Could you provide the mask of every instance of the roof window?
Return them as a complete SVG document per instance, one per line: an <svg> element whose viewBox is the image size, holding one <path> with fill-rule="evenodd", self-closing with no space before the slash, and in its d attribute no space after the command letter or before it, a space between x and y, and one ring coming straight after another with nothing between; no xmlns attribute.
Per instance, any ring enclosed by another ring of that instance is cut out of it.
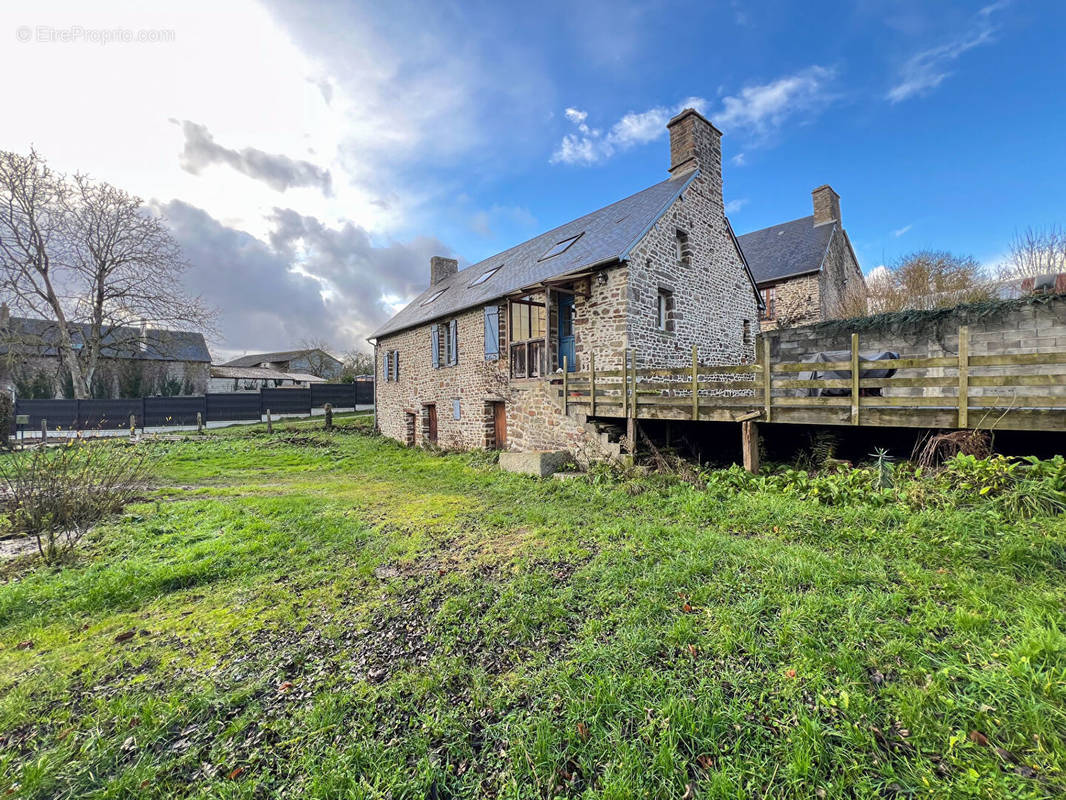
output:
<svg viewBox="0 0 1066 800"><path fill-rule="evenodd" d="M583 232L558 242L549 249L539 260L543 261L559 255L566 251L575 242L585 233Z"/></svg>
<svg viewBox="0 0 1066 800"><path fill-rule="evenodd" d="M487 281L497 273L502 266L502 265L488 270L483 273L468 286L472 287L479 285Z"/></svg>
<svg viewBox="0 0 1066 800"><path fill-rule="evenodd" d="M426 306L432 303L440 297L447 289L441 289L422 302L420 305L422 306Z"/></svg>

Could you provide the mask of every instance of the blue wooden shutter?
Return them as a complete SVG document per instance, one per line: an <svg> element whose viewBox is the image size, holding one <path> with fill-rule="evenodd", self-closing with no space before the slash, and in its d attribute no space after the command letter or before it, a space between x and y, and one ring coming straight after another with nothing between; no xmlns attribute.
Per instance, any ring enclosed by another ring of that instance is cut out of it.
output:
<svg viewBox="0 0 1066 800"><path fill-rule="evenodd" d="M440 333L438 324L431 325L431 346L432 366L436 369L440 367Z"/></svg>
<svg viewBox="0 0 1066 800"><path fill-rule="evenodd" d="M385 354L383 369L384 375L384 380L387 382L391 380L391 351L386 351Z"/></svg>
<svg viewBox="0 0 1066 800"><path fill-rule="evenodd" d="M485 360L497 360L499 357L499 307L495 305L491 305L484 308L485 348Z"/></svg>
<svg viewBox="0 0 1066 800"><path fill-rule="evenodd" d="M457 321L454 319L449 322L449 338L450 344L448 365L453 366L458 363Z"/></svg>
<svg viewBox="0 0 1066 800"><path fill-rule="evenodd" d="M399 380L399 350L394 350L393 362L394 380Z"/></svg>

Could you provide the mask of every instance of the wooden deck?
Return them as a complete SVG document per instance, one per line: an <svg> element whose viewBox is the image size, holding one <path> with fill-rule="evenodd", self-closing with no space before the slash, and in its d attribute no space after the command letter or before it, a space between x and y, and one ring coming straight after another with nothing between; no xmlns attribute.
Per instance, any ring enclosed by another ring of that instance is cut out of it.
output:
<svg viewBox="0 0 1066 800"><path fill-rule="evenodd" d="M592 356L587 371L556 376L558 395L567 407L577 407L593 418L750 422L889 427L1066 431L1066 352L970 355L968 330L960 327L959 356L862 361L858 333L851 336L850 360L837 362L771 362L767 340L756 364L742 365L699 364L694 351L690 367L662 369L635 369L632 352L627 352L625 369L597 370ZM862 378L863 370L896 369L891 378ZM802 376L821 371L843 372L845 378L815 378ZM830 389L836 396L824 395Z"/></svg>

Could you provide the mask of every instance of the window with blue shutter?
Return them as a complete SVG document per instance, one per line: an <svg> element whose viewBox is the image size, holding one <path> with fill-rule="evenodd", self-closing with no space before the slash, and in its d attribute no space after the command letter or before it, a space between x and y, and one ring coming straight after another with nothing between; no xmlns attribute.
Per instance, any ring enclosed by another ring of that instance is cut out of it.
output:
<svg viewBox="0 0 1066 800"><path fill-rule="evenodd" d="M440 367L440 334L439 325L433 324L431 327L431 348L432 365L435 370Z"/></svg>
<svg viewBox="0 0 1066 800"><path fill-rule="evenodd" d="M495 305L491 305L484 308L484 322L485 360L498 360L499 356L499 307Z"/></svg>
<svg viewBox="0 0 1066 800"><path fill-rule="evenodd" d="M448 335L448 365L451 366L457 365L458 361L457 323L457 320L454 319L449 322Z"/></svg>
<svg viewBox="0 0 1066 800"><path fill-rule="evenodd" d="M393 379L397 381L399 380L399 370L400 366L399 361L399 350L395 350L393 353Z"/></svg>
<svg viewBox="0 0 1066 800"><path fill-rule="evenodd" d="M384 375L384 380L387 382L391 380L391 365L392 351L386 351L385 354L383 369Z"/></svg>

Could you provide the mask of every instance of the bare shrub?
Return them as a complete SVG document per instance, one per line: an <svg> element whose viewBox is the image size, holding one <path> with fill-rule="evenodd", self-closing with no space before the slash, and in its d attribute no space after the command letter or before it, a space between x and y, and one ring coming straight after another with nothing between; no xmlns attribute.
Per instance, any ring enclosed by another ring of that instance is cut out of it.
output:
<svg viewBox="0 0 1066 800"><path fill-rule="evenodd" d="M981 459L989 457L992 453L992 437L988 432L977 430L961 430L931 435L917 443L912 454L912 460L920 467L926 469L936 469L950 459L958 455L969 455Z"/></svg>
<svg viewBox="0 0 1066 800"><path fill-rule="evenodd" d="M150 450L143 446L119 445L71 440L67 445L53 448L39 447L17 452L0 460L0 488L3 492L3 502L15 531L35 537L41 556L48 562L55 562L77 544L88 530L108 516L117 512L143 492L149 481Z"/></svg>

